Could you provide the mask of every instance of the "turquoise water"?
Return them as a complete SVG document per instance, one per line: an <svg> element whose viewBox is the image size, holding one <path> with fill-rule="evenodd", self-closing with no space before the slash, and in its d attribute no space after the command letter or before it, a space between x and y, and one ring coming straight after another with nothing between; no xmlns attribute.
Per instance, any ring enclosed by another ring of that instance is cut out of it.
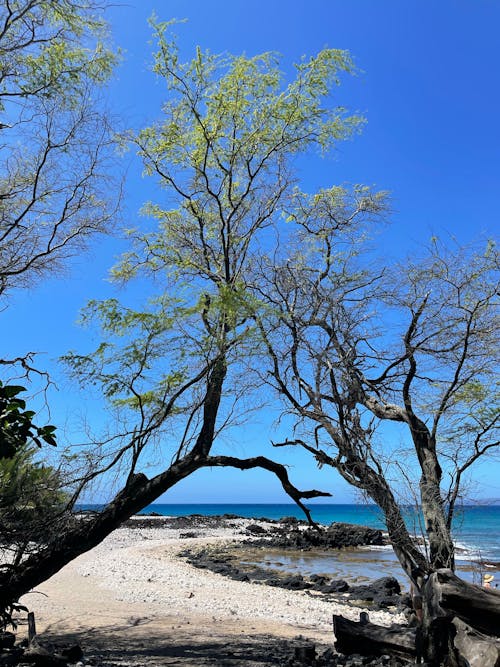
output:
<svg viewBox="0 0 500 667"><path fill-rule="evenodd" d="M457 566L464 578L479 584L485 569L485 561L492 564L487 571L495 574L500 586L500 505L486 505L482 506L465 506L457 513L454 525L453 534L457 550ZM276 569L282 567L288 571L297 571L303 574L328 573L335 578L344 578L351 581L361 581L388 574L401 578L401 570L390 547L370 547L356 551L356 555L349 551L335 553L307 553L292 555L263 554L262 562L267 561ZM290 504L163 504L157 503L146 507L140 514L156 513L165 516L182 516L197 514L208 516L230 514L251 518L279 519L288 516L304 519L304 515L296 505ZM385 526L379 509L375 505L310 503L310 507L314 520L321 524L336 522L354 523L384 530ZM405 517L410 530L420 536L418 515L408 509ZM100 505L84 505L81 509L101 509Z"/></svg>
<svg viewBox="0 0 500 667"><path fill-rule="evenodd" d="M460 509L456 516L453 533L460 555L469 560L488 560L496 563L500 562L500 505L486 505L484 506L466 506ZM245 517L277 519L287 516L294 516L302 520L305 516L296 505L290 504L163 504L157 503L146 507L141 513L145 514L153 512L167 516L180 516L192 514L211 515L234 514ZM359 524L381 529L385 528L380 511L375 505L351 504L347 505L337 504L315 503L310 505L314 520L322 524L329 524L335 521ZM417 515L408 510L406 518L409 528L419 534Z"/></svg>
<svg viewBox="0 0 500 667"><path fill-rule="evenodd" d="M457 511L454 523L453 535L457 550L456 557L458 570L463 578L479 584L485 571L484 561L496 564L487 571L495 574L495 581L500 579L500 505L466 506ZM262 560L277 569L281 567L288 571L297 571L304 575L327 572L332 577L361 582L385 575L392 575L401 580L400 567L391 548L373 547L356 551L356 556L351 552L337 552L333 558L331 553L292 555L263 554ZM168 516L182 516L192 514L211 515L234 514L245 517L276 519L291 515L303 520L304 515L295 504L154 504L144 509L142 513L154 512ZM384 530L385 526L380 510L374 505L348 504L315 504L309 505L314 521L327 525L333 522L344 522L364 525ZM407 510L405 518L411 531L420 536L418 512Z"/></svg>

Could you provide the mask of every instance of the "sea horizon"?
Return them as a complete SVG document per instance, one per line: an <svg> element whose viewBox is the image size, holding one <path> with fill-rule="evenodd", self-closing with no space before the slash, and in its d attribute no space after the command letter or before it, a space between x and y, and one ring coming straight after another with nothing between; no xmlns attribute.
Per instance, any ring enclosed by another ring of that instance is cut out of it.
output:
<svg viewBox="0 0 500 667"><path fill-rule="evenodd" d="M500 504L481 503L457 506L452 532L457 551L457 558L472 562L483 562L500 563ZM234 515L249 518L278 520L287 516L305 520L304 512L295 504L287 502L281 503L173 503L155 502L142 509L138 514L157 514L163 516L183 516L197 514L205 516L226 515ZM341 503L311 502L306 504L311 513L313 520L323 525L339 522L363 525L385 531L386 529L380 509L374 503ZM409 506L404 508L405 521L411 533L422 536L422 516ZM80 504L77 509L98 511L103 508L104 504Z"/></svg>

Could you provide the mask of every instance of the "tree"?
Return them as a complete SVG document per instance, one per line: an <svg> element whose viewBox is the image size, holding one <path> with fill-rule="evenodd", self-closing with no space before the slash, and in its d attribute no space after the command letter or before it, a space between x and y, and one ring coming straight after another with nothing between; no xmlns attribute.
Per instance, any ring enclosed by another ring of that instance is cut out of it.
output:
<svg viewBox="0 0 500 667"><path fill-rule="evenodd" d="M62 269L69 258L80 251L96 233L108 231L120 197L108 196L113 182L109 174L113 152L111 130L105 113L98 107L99 88L109 77L117 57L106 45L105 22L98 16L105 5L95 0L12 0L0 5L0 297L6 305L13 290L33 285L41 278ZM34 414L19 395L25 388L8 383L0 385L0 538L11 551L11 562L2 566L6 572L20 563L29 549L43 544L49 524L55 534L67 507L68 496L60 490L64 481L59 470L41 462L38 449L44 444L55 445L54 426L37 427L33 422ZM34 352L27 352L13 359L4 351L0 356L5 376L38 374L48 380L48 374L34 365ZM9 600L4 608L8 620Z"/></svg>
<svg viewBox="0 0 500 667"><path fill-rule="evenodd" d="M109 78L116 57L105 45L105 25L98 15L104 6L95 0L13 0L0 6L0 297L5 297L12 289L34 284L38 279L61 268L68 258L81 250L92 236L108 229L116 209L116 198L110 197L111 133L105 114L96 107L96 96L99 86Z"/></svg>
<svg viewBox="0 0 500 667"><path fill-rule="evenodd" d="M381 508L394 550L402 566L415 585L422 587L425 576L444 568L455 569L451 528L464 476L474 463L498 450L498 391L495 370L498 361L496 309L498 290L498 253L491 243L482 252L450 251L436 241L422 262L408 261L405 266L378 271L371 269L366 255L359 254L359 241L364 231L356 221L364 214L379 215L382 199L361 189L351 193L337 188L309 197L298 193L289 217L297 226L296 251L287 252L286 260L276 261L276 254L263 266L257 291L262 304L256 312L263 343L271 364L270 381L296 418L295 435L282 445L297 445L310 452L318 464L331 466ZM423 552L405 524L403 506L397 497L402 482L419 477L418 506L422 511L427 551ZM384 426L391 421L402 425L412 446L404 452L392 452ZM442 648L429 631L428 657L439 661Z"/></svg>
<svg viewBox="0 0 500 667"><path fill-rule="evenodd" d="M48 425L41 427L34 423L35 412L26 409L26 401L19 396L25 391L25 387L0 384L0 540L3 549L11 550L13 563L18 563L34 542L42 543L47 532L47 525L64 515L67 505L66 495L62 492L63 482L57 470L39 461L36 455L41 449L43 444L56 445L54 426Z"/></svg>
<svg viewBox="0 0 500 667"><path fill-rule="evenodd" d="M35 413L26 409L26 401L19 396L25 390L23 386L4 385L0 382L0 541L4 562L0 568L15 568L25 556L45 542L49 525L53 531L61 529L67 518L67 494L63 492L64 482L59 470L43 463L36 457L43 443L56 446L53 425L37 426L33 420ZM0 623L4 626L12 622L12 612L21 608L12 603L0 610Z"/></svg>
<svg viewBox="0 0 500 667"><path fill-rule="evenodd" d="M143 508L184 478L203 467L232 466L242 469L261 467L277 475L286 491L306 510L301 500L325 494L318 491L299 491L290 483L285 467L260 455L246 459L212 454L212 447L221 430L231 421L235 403L240 398L241 361L253 348L256 333L251 322L247 278L251 266L257 262L261 248L273 236L283 205L294 189L293 156L315 148L326 150L356 130L361 120L324 102L343 73L353 69L347 52L326 50L296 66L296 78L285 86L275 56L219 56L197 50L194 60L182 64L175 43L168 38L169 24L153 24L158 44L154 70L166 83L169 95L161 121L132 137L148 173L157 177L168 204L150 203L145 206L150 229L129 231L135 245L112 273L124 285L136 277L157 290L145 307L121 304L117 299L90 303L86 318L100 321L103 341L91 355L69 354L66 359L82 383L99 386L119 416L115 432L92 448L92 465L78 482L71 503L92 480L123 465L123 487L96 517L77 520L16 567L0 573L0 603L5 606L61 568L75 556L95 546L126 518ZM151 451L156 451L158 472L149 479L144 472L151 463Z"/></svg>
<svg viewBox="0 0 500 667"><path fill-rule="evenodd" d="M5 305L12 291L36 284L38 280L63 268L71 256L80 252L97 233L109 231L119 197L109 197L113 182L109 172L112 161L111 131L106 116L96 103L99 88L109 77L117 58L105 44L105 23L97 16L104 5L94 0L12 0L0 5L0 298ZM26 404L18 395L21 388L9 384L0 388L1 425L0 430L0 531L3 541L9 539L14 549L12 557L14 563L19 561L35 534L40 538L56 504L60 506L63 496L57 490L63 481L51 467L34 462L32 444L43 441L55 444L51 430L38 431L32 424L33 412L24 409ZM0 359L4 378L39 376L49 383L49 375L34 362L35 351L27 351L14 358L2 351Z"/></svg>

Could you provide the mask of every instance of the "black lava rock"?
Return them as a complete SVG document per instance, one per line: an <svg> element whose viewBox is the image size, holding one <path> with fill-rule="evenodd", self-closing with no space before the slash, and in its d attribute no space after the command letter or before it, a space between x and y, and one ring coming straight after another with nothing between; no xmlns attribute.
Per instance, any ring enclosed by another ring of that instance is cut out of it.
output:
<svg viewBox="0 0 500 667"><path fill-rule="evenodd" d="M401 591L399 582L393 577L384 577L374 581L369 584L365 585L352 586L349 591L351 595L351 599L373 602L379 607L386 608L390 606L395 606L400 604L400 599L399 595Z"/></svg>
<svg viewBox="0 0 500 667"><path fill-rule="evenodd" d="M266 529L262 526L257 524L251 524L246 527L246 531L251 534L257 535L261 535L267 533Z"/></svg>

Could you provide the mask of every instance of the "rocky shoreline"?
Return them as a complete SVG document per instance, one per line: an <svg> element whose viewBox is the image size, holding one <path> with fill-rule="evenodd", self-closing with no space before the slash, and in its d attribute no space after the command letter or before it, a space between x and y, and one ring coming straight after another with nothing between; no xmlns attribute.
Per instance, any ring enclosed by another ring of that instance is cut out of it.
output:
<svg viewBox="0 0 500 667"><path fill-rule="evenodd" d="M243 519L230 515L223 517L192 516L172 518L153 516L134 517L92 551L73 562L24 602L35 611L41 640L61 644L70 639L82 646L84 654L78 667L157 667L167 665L257 667L271 664L280 667L307 665L316 667L401 666L404 662L385 656L369 657L337 655L333 649L332 614L341 614L356 621L361 611L368 611L375 622L386 626L403 620L398 605L383 606L367 598L363 601L350 582L348 592L334 593L334 583L320 577L297 579L284 585L262 585L266 578L246 573L235 575L231 568L242 569L244 559L224 558L233 549L239 550L240 555L265 548L274 540L276 545L289 540L291 550L296 549L297 530L305 542L317 541L305 523L292 521L277 522ZM389 586L381 585L381 592L394 602L401 597L396 591L397 581ZM233 575L222 571L227 564ZM218 552L224 559L210 558ZM279 579L289 576L281 573Z"/></svg>
<svg viewBox="0 0 500 667"><path fill-rule="evenodd" d="M340 579L336 580L322 575L313 575L306 577L300 574L288 574L242 563L247 556L245 545L218 547L210 549L186 549L179 553L180 557L185 558L187 562L200 569L206 569L235 580L293 590L310 591L323 597L326 601L337 602L357 607L369 605L370 610L391 609L402 612L409 607L410 602L409 595L402 594L399 582L393 577L382 577L366 585L350 585L346 580Z"/></svg>
<svg viewBox="0 0 500 667"><path fill-rule="evenodd" d="M161 526L185 531L178 534L181 539L194 539L200 535L199 529L229 527L238 529L243 538L238 542L183 549L178 555L196 568L205 569L238 581L260 584L292 590L302 590L321 595L328 601L341 603L356 607L368 605L371 610L387 609L398 612L409 613L411 606L410 595L402 593L400 582L392 576L381 577L367 584L355 585L349 583L344 579L333 579L325 575L313 574L307 577L297 573L276 570L252 564L249 560L261 560L258 550L299 551L353 549L364 546L385 546L388 542L382 531L354 524L336 523L320 531L293 517L286 517L280 520L272 520L255 518L242 529L236 522L242 519L236 515L207 516L197 515L174 517L164 517L152 515L136 517L128 521L126 526L135 529Z"/></svg>

